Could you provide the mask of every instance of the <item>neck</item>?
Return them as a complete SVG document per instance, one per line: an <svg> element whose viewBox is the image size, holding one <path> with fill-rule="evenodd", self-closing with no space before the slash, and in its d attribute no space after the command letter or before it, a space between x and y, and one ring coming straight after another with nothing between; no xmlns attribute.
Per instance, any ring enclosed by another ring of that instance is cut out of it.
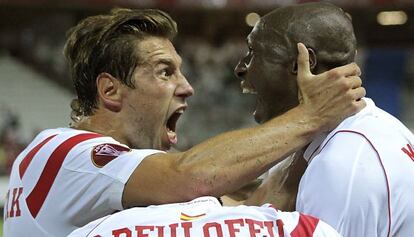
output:
<svg viewBox="0 0 414 237"><path fill-rule="evenodd" d="M127 144L125 138L121 136L122 126L121 124L117 122L116 115L112 114L106 114L96 111L96 113L90 116L86 116L82 117L79 121L74 122L71 124L71 128L82 130L90 131L92 132L101 134L105 136L109 136L122 143Z"/></svg>

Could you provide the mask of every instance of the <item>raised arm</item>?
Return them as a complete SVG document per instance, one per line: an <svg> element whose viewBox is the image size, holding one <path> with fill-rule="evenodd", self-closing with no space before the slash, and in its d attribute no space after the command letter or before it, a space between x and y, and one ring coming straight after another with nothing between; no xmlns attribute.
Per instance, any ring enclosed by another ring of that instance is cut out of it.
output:
<svg viewBox="0 0 414 237"><path fill-rule="evenodd" d="M358 99L365 95L365 90L361 87L360 70L356 64L349 64L315 76L309 70L309 56L304 44L298 44L298 82L302 98L299 105L280 116L273 119L259 126L228 132L210 139L184 152L164 154L156 154L144 159L131 176L124 190L123 199L124 207L185 201L200 196L206 195L219 196L236 190L261 174L290 154L309 143L319 133L330 130L338 124L345 118L361 110L365 105L364 101Z"/></svg>

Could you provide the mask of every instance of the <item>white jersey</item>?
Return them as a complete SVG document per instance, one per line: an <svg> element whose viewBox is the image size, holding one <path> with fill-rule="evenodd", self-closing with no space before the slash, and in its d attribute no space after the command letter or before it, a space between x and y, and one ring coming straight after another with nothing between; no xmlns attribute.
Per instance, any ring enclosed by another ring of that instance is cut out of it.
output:
<svg viewBox="0 0 414 237"><path fill-rule="evenodd" d="M310 163L300 182L297 200L297 210L304 213L314 215L328 223L344 236L357 237L388 237L392 236L405 237L414 237L414 136L400 121L384 111L376 107L372 100L365 98L368 106L357 114L347 119L328 135L320 138L311 143L303 156Z"/></svg>
<svg viewBox="0 0 414 237"><path fill-rule="evenodd" d="M340 236L332 227L314 217L303 215L296 212L283 212L279 211L267 204L260 207L247 206L227 207L222 207L214 197L201 197L190 202L128 209L92 222L82 228L76 230L67 237L162 237L217 237L249 237L253 236L262 237L331 237Z"/></svg>
<svg viewBox="0 0 414 237"><path fill-rule="evenodd" d="M14 163L11 174L8 193L6 198L4 216L4 237L17 237L36 236L40 237L65 236L75 229L91 221L123 209L121 202L124 186L135 169L145 157L160 151L154 150L133 150L109 137L105 137L95 133L67 128L45 130L40 133L18 157Z"/></svg>

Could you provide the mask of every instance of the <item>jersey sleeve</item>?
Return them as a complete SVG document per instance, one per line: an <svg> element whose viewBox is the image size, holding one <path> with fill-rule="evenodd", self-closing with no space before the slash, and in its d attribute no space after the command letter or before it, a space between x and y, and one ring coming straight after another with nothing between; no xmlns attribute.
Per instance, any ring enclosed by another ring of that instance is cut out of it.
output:
<svg viewBox="0 0 414 237"><path fill-rule="evenodd" d="M101 190L99 198L101 199L105 199L111 208L115 210L122 210L121 200L124 187L130 176L141 162L147 157L153 154L162 152L164 151L149 149L131 149L112 140L107 141L103 138L83 144L81 148L82 152L73 159L71 164L67 164L66 169L82 173L90 178L90 185L96 189L94 190Z"/></svg>
<svg viewBox="0 0 414 237"><path fill-rule="evenodd" d="M297 199L297 210L301 212L315 216L326 222L333 227L340 233L345 236L373 236L368 233L375 233L376 225L385 224L378 221L380 215L386 215L385 211L381 212L379 207L386 197L386 180L379 161L379 157L367 139L359 134L350 132L344 132L335 134L323 147L319 154L314 157L308 167L300 183Z"/></svg>
<svg viewBox="0 0 414 237"><path fill-rule="evenodd" d="M107 215L119 210L123 210L122 201L123 191L126 183L133 172L143 159L153 154L162 152L164 151L145 149L130 149L122 145L123 147L112 140L109 141L104 138L97 138L80 145L69 160L65 163L64 168L60 174L60 178L66 181L60 186L56 186L56 193L64 194L66 198L59 200L55 199L53 202L62 206L66 206L67 214L71 220L73 225L80 226L102 216ZM99 157L95 155L97 150L101 149L105 146L104 152L101 152ZM82 210L88 210L87 214Z"/></svg>
<svg viewBox="0 0 414 237"><path fill-rule="evenodd" d="M110 200L111 207L117 210L122 210L123 208L121 204L122 200L122 196L125 185L129 178L140 163L145 158L153 154L161 152L162 151L147 149L141 149L137 150L133 149L128 152L121 155L107 164L99 170L99 176L103 177L103 179L109 178L110 182L114 184L119 184L112 187L114 188L110 190L105 194L108 195L108 200Z"/></svg>

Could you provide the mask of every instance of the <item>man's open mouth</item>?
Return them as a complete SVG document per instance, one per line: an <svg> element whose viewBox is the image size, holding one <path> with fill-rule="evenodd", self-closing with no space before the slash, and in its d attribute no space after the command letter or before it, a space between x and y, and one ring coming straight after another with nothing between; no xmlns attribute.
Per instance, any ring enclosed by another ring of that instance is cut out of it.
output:
<svg viewBox="0 0 414 237"><path fill-rule="evenodd" d="M244 94L251 94L256 95L258 94L255 88L251 83L246 80L242 80L244 81L241 81L241 86L243 95ZM256 96L256 104L254 112L253 110L253 115L256 121L257 121L257 111L258 103L258 99Z"/></svg>
<svg viewBox="0 0 414 237"><path fill-rule="evenodd" d="M241 86L243 95L244 94L255 94L256 96L257 92L255 89L253 85L245 80L241 81Z"/></svg>
<svg viewBox="0 0 414 237"><path fill-rule="evenodd" d="M184 112L185 111L185 107L181 107L171 114L166 124L167 135L170 143L172 144L176 144L178 141L177 135L176 132L176 126L177 122L180 117Z"/></svg>

